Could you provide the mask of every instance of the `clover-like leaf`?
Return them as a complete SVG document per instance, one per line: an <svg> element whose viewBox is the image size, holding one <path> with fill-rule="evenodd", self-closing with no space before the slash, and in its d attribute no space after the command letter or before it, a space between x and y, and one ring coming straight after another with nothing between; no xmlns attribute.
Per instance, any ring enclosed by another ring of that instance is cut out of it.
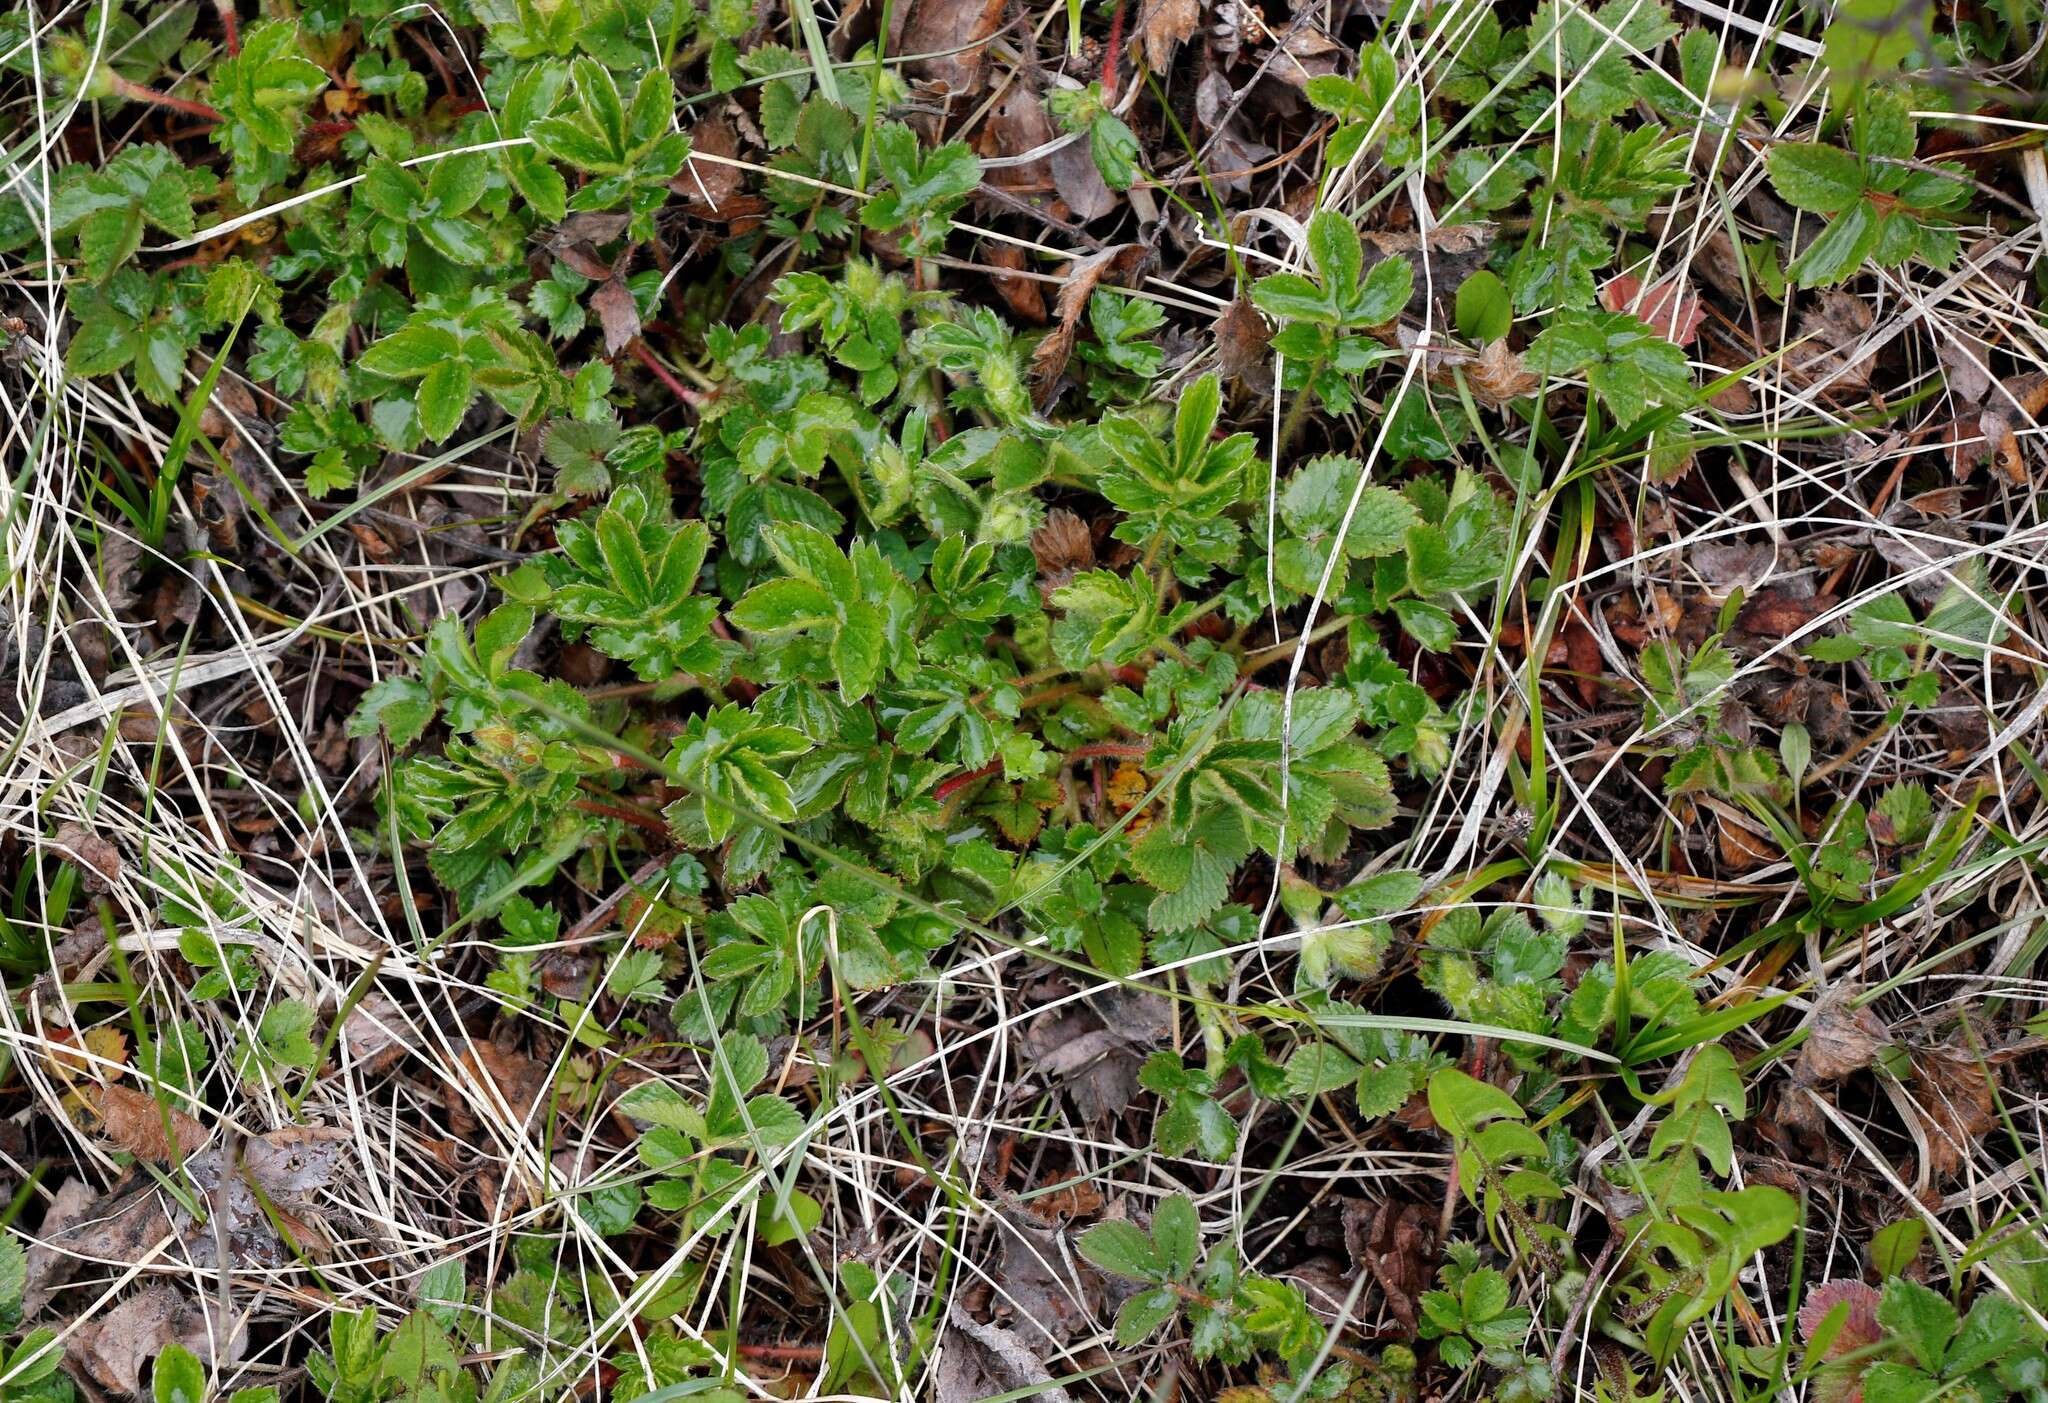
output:
<svg viewBox="0 0 2048 1403"><path fill-rule="evenodd" d="M1525 357L1526 368L1539 374L1558 375L1580 372L1620 425L1633 423L1651 408L1685 402L1692 395L1691 369L1684 352L1641 319L1623 312L1560 312L1552 324L1535 339Z"/></svg>

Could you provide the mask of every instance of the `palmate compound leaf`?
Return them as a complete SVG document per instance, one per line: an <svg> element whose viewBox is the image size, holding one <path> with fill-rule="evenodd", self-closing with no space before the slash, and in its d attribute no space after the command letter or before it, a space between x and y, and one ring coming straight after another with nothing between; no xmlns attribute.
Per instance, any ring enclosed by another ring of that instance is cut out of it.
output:
<svg viewBox="0 0 2048 1403"><path fill-rule="evenodd" d="M1384 257L1363 274L1363 248L1355 226L1346 215L1326 209L1313 216L1307 228L1307 247L1315 278L1287 272L1266 276L1253 285L1250 297L1257 308L1275 319L1328 327L1362 330L1384 325L1396 318L1409 299L1413 284L1413 268L1400 256Z"/></svg>
<svg viewBox="0 0 2048 1403"><path fill-rule="evenodd" d="M194 231L193 199L209 192L213 181L205 172L189 169L169 148L153 143L126 147L97 172L83 166L66 167L50 202L49 223L53 233L76 231L84 274L93 281L102 281L138 250L147 226L175 238L189 237Z"/></svg>
<svg viewBox="0 0 2048 1403"><path fill-rule="evenodd" d="M1213 373L1194 380L1180 395L1170 440L1166 443L1141 419L1125 415L1106 417L1098 431L1116 459L1099 476L1097 490L1130 518L1116 529L1117 538L1144 545L1163 530L1181 547L1213 565L1235 558L1238 540L1237 524L1223 514L1246 497L1255 444L1251 435L1239 432L1217 441L1212 435L1221 407L1220 381Z"/></svg>
<svg viewBox="0 0 2048 1403"><path fill-rule="evenodd" d="M870 544L860 543L850 557L823 530L803 522L779 522L764 528L763 539L786 575L755 586L735 604L728 616L736 627L773 639L803 634L825 644L828 662L845 700L856 700L874 692L892 655L902 652L905 620L911 608L908 594L896 572Z"/></svg>
<svg viewBox="0 0 2048 1403"><path fill-rule="evenodd" d="M1403 549L1406 531L1421 519L1414 506L1396 490L1380 484L1360 484L1366 469L1353 457L1327 454L1310 461L1289 480L1279 497L1279 515L1291 534L1276 544L1273 560L1277 581L1298 593L1311 594L1321 586L1341 527L1346 557L1359 560L1397 554ZM1342 590L1347 573L1340 568L1331 574L1329 590Z"/></svg>
<svg viewBox="0 0 2048 1403"><path fill-rule="evenodd" d="M715 670L720 653L708 634L717 610L716 601L692 594L710 544L709 529L700 521L676 523L654 506L637 484L622 488L594 518L562 523L557 533L563 551L549 575L556 588L549 602L555 613L587 636L597 650L628 663L643 680L657 681L679 672Z"/></svg>
<svg viewBox="0 0 2048 1403"><path fill-rule="evenodd" d="M1582 372L1591 388L1619 424L1631 424L1652 408L1685 402L1694 394L1690 366L1684 352L1637 317L1624 313L1567 311L1558 313L1551 326L1538 335L1524 358L1526 367L1537 374L1562 375Z"/></svg>
<svg viewBox="0 0 2048 1403"><path fill-rule="evenodd" d="M704 821L712 841L723 841L750 811L779 822L793 822L796 816L793 792L780 764L812 749L810 738L794 727L764 723L734 703L690 719L672 746L670 765L695 786L702 802Z"/></svg>

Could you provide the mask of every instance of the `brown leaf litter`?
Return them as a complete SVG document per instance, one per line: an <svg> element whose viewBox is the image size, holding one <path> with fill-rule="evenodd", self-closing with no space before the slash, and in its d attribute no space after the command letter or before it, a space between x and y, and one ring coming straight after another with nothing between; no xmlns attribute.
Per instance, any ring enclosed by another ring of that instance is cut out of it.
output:
<svg viewBox="0 0 2048 1403"><path fill-rule="evenodd" d="M103 1388L131 1396L143 1393L142 1367L173 1343L181 1345L209 1365L230 1363L240 1356L247 1336L229 1320L210 1320L207 1306L165 1283L151 1283L95 1319L82 1322L66 1341L66 1354Z"/></svg>
<svg viewBox="0 0 2048 1403"><path fill-rule="evenodd" d="M169 1237L177 1254L201 1268L219 1266L223 1246L236 1267L269 1270L292 1263L300 1253L323 1254L328 1241L320 1223L332 1206L324 1200L339 1177L350 1133L338 1127L288 1127L242 1141L238 1160L225 1144L193 1153L183 1160L183 1174L209 1207L209 1222L199 1223L152 1179L132 1175L102 1194L83 1178L67 1181L56 1192L28 1251L24 1314L32 1319L88 1262L118 1269L139 1263ZM280 1228L293 1239L289 1244L278 1236Z"/></svg>
<svg viewBox="0 0 2048 1403"><path fill-rule="evenodd" d="M1914 1051L1912 1103L1922 1116L1927 1147L1922 1179L1938 1183L1953 1177L1973 1151L1977 1141L1997 1126L1997 1104L1993 1081L1995 1064L1986 1058L1933 1048Z"/></svg>
<svg viewBox="0 0 2048 1403"><path fill-rule="evenodd" d="M1079 515L1064 508L1053 508L1030 538L1030 546L1039 569L1039 589L1042 599L1049 604L1053 593L1071 581L1077 573L1093 568L1096 562L1092 531Z"/></svg>
<svg viewBox="0 0 2048 1403"><path fill-rule="evenodd" d="M1170 1004L1158 994L1111 989L1083 1002L1068 1004L1033 1019L1021 1038L1023 1052L1036 1079L1063 1087L1086 1123L1100 1125L1128 1109L1138 1088L1137 1073L1148 1052L1170 1033L1173 1015Z"/></svg>
<svg viewBox="0 0 2048 1403"><path fill-rule="evenodd" d="M1830 290L1820 292L1802 315L1797 330L1802 342L1788 351L1784 361L1789 378L1797 385L1820 388L1820 393L1829 400L1848 401L1868 395L1877 355L1862 348L1862 341L1875 325L1874 312L1862 298Z"/></svg>
<svg viewBox="0 0 2048 1403"><path fill-rule="evenodd" d="M1370 1203L1355 1201L1345 1203L1342 1216L1344 1240L1355 1269L1369 1272L1384 1294L1388 1310L1406 1330L1416 1326L1418 1300L1431 1285L1436 1257L1434 1214L1419 1203Z"/></svg>
<svg viewBox="0 0 2048 1403"><path fill-rule="evenodd" d="M2048 376L2036 371L2006 379L1991 395L1977 417L1978 432L1989 445L1993 464L2012 486L2025 486L2030 480L2018 432L2038 429L2040 416L2048 407ZM1967 472L1957 472L1959 478L1968 476Z"/></svg>
<svg viewBox="0 0 2048 1403"><path fill-rule="evenodd" d="M1818 1086L1836 1082L1867 1068L1892 1041L1890 1031L1870 1007L1856 1007L1854 1001L1862 989L1853 983L1832 984L1816 1003L1809 1032L1792 1072L1796 1083Z"/></svg>
<svg viewBox="0 0 2048 1403"><path fill-rule="evenodd" d="M888 53L918 56L907 66L911 76L943 86L950 94L966 96L980 91L986 65L988 42L1001 30L1006 0L914 0L898 8L892 18Z"/></svg>
<svg viewBox="0 0 2048 1403"><path fill-rule="evenodd" d="M74 861L79 870L84 888L89 894L104 895L120 882L122 871L122 859L118 846L78 823L68 821L60 825L55 838L55 845Z"/></svg>
<svg viewBox="0 0 2048 1403"><path fill-rule="evenodd" d="M1134 286L1152 260L1150 246L1139 243L1114 245L1069 263L1061 270L1062 284L1055 305L1056 324L1033 351L1031 371L1037 385L1036 399L1041 409L1049 402L1071 355L1080 321L1098 285Z"/></svg>
<svg viewBox="0 0 2048 1403"><path fill-rule="evenodd" d="M1021 199L1053 192L1071 219L1084 225L1113 211L1121 198L1102 181L1085 141L1069 141L1051 151L1018 164L991 165L986 172L986 185ZM984 159L1016 158L1053 144L1057 135L1041 95L1020 78L1007 87L977 134L974 145Z"/></svg>
<svg viewBox="0 0 2048 1403"><path fill-rule="evenodd" d="M82 1100L100 1116L102 1134L119 1148L153 1163L169 1163L173 1158L191 1155L205 1144L209 1135L200 1123L176 1107L161 1105L154 1096L119 1085L96 1086L88 1084L80 1087Z"/></svg>
<svg viewBox="0 0 2048 1403"><path fill-rule="evenodd" d="M1146 65L1156 74L1166 74L1175 50L1185 41L1193 36L1201 23L1202 0L1141 0L1134 32L1140 43Z"/></svg>
<svg viewBox="0 0 2048 1403"><path fill-rule="evenodd" d="M1254 306L1246 298L1238 297L1218 316L1212 330L1217 350L1219 370L1225 379L1236 381L1261 394L1269 394L1273 388L1268 347L1274 333Z"/></svg>
<svg viewBox="0 0 2048 1403"><path fill-rule="evenodd" d="M956 1302L950 1309L935 1380L935 1403L968 1403L1000 1394L1029 1390L1031 1396L1052 1403L1070 1403L1071 1395L1054 1381L1054 1375L1028 1342L1022 1331L979 1322Z"/></svg>
<svg viewBox="0 0 2048 1403"><path fill-rule="evenodd" d="M1601 289L1601 304L1610 312L1625 312L1648 324L1658 335L1682 347L1690 345L1697 337L1705 312L1698 296L1685 290L1681 276L1668 277L1645 289L1640 277L1624 273L1608 281Z"/></svg>
<svg viewBox="0 0 2048 1403"><path fill-rule="evenodd" d="M1000 1261L992 1277L997 1287L988 1304L994 1323L1011 1326L1023 1346L1037 1353L1061 1349L1076 1336L1093 1330L1106 1305L1109 1281L1075 1252L1072 1234L1062 1226L1044 1224L1022 1209L1010 1209L996 1214L997 1235L1001 1245Z"/></svg>

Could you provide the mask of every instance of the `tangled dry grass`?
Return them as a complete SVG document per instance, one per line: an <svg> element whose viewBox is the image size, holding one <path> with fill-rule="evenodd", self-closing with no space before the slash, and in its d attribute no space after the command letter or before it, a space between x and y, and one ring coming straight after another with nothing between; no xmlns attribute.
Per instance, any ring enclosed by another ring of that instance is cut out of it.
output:
<svg viewBox="0 0 2048 1403"><path fill-rule="evenodd" d="M1157 1154L1135 1077L1158 1047L1198 1053L1201 1030L1158 991L1208 955L1148 963L1134 983L964 928L929 974L857 998L835 988L821 1019L890 1019L908 1034L884 1077L810 1107L803 1135L748 1158L742 1216L770 1218L794 1189L823 1204L814 1232L763 1246L750 1226L618 1239L579 1209L593 1194L649 1177L602 1088L655 1081L700 1098L716 1078L707 1050L580 1037L596 1003L541 1000L522 1007L486 983L503 945L438 902L425 867L375 840L392 748L347 715L368 685L414 666L416 641L436 619L480 612L488 581L534 553L528 528L554 500L547 465L506 428L443 451L396 454L346 506L315 502L274 444L284 403L230 359L191 427L143 401L122 377L79 377L65 367L69 320L49 231L0 267L7 572L0 602L0 861L13 882L0 1178L13 1185L33 1308L59 1291L73 1304L59 1322L79 1387L110 1396L139 1386L146 1359L177 1339L215 1363L221 1390L296 1385L337 1313L480 1312L473 1361L538 1351L539 1389L562 1399L610 1386L618 1355L645 1357L650 1307L679 1285L691 1304L664 1318L729 1364L723 1383L754 1397L818 1388L846 1259L904 1282L911 1315L939 1302L939 1345L894 1385L900 1397L1133 1397L1198 1375L1172 1338L1119 1350L1110 1333L1126 1292L1074 1250L1078 1224L1187 1193L1210 1237L1239 1237L1246 1267L1299 1283L1332 1335L1401 1338L1448 1234L1447 1147L1420 1126L1370 1125L1327 1097L1254 1109L1234 1154L1219 1166ZM1526 506L1560 528L1517 536L1518 555L1493 598L1467 606L1457 715L1442 780L1407 793L1363 870L1411 868L1439 895L1396 914L1411 944L1444 905L1537 905L1497 864L1558 860L1598 891L1630 950L1681 955L1709 1005L1786 996L1774 1017L1730 1031L1754 1098L1733 1182L1776 1182L1804 1191L1806 1281L1862 1274L1873 1229L1902 1218L1996 1289L2026 1292L1969 1256L2001 1222L2039 1220L2044 544L2037 417L2048 379L2037 275L2048 236L2048 176L2033 116L1944 114L1977 174L1961 255L1948 270L1876 267L1846 288L1765 301L1740 263L1743 242L1809 240L1812 220L1778 203L1766 156L1812 130L1832 100L1786 77L1813 41L1786 30L1784 7L1685 7L1715 37L1728 85L1778 84L1778 113L1699 123L1683 189L1657 205L1634 286L1651 325L1683 323L1712 399L1681 414L1691 473L1637 471L1579 437L1546 448L1545 483ZM1783 837L1728 797L1672 794L1639 761L1645 747L1696 742L1644 716L1646 639L1726 635L1737 662L1704 702L1741 735L1798 724L1814 739L1804 818L1917 780L1933 799L1927 829L1959 840L1911 900L1860 925L1852 942L1815 925L1778 939L1813 896ZM1200 231L1130 292L1169 309L1174 375L1186 379L1234 349L1200 333L1231 304L1219 252L1258 273L1305 264L1303 190L1367 228L1391 229L1416 253L1422 287L1457 259L1432 241L1452 211L1422 176L1377 178L1365 153L1317 185L1316 151L1265 146L1255 132L1205 117L1204 167L1243 168L1224 190L1227 238ZM1937 653L1938 699L1903 713L1865 670L1839 685L1807 664L1809 644L1900 593L1923 609L1960 591L2006 631L1968 655ZM155 464L197 426L235 444L234 471L190 477L170 495L166 567L103 498L110 463ZM655 906L618 886L581 891L581 920L529 953L562 990L601 985ZM1317 928L1277 915L1280 872L1269 869L1265 919L1223 950L1233 1010L1293 1005L1292 957ZM86 113L30 83L10 94L9 190L50 190ZM447 1263L473 1287L550 1260L583 1286L550 1308L581 1311L578 1344L475 1295L447 1306ZM283 998L317 1012L320 1058L302 1079L231 1074ZM1012 249L1086 262L1102 228L1016 222L1008 200L962 217L983 250ZM972 132L1012 79L1025 82L1058 7L1006 27L976 58L1002 77L952 130ZM1323 599L1269 624L1275 688L1326 673ZM1590 1171L1644 1153L1653 1107L1607 1127L1583 1152L1567 1235L1604 1212ZM1759 1257L1737 1288L1746 1345L1792 1332L1786 1261ZM215 1070L162 1116L137 1074L189 1025ZM1698 1331L1665 1376L1687 1398L1738 1397L1729 1336ZM185 930L252 951L260 978L206 1001L194 998ZM1397 469L1368 413L1316 417L1309 431L1379 481ZM1298 397L1245 392L1236 418L1259 431L1270 500L1292 470L1283 417ZM769 1085L800 1096L817 1081L816 1046L779 1038ZM1428 309L1396 365L1401 383L1429 378L1448 351ZM1258 73L1321 52L1311 16L1259 49ZM1382 980L1380 1008L1417 1030L1441 1013L1410 985ZM1586 1391L1597 1361L1552 1318L1562 1388ZM203 1213L135 1163L175 1142ZM742 157L692 167L729 194L764 168ZM1532 741L1555 789L1534 812L1524 793ZM1044 161L1065 139L999 152L990 173ZM92 119L110 151L146 111ZM1394 44L1406 75L1439 73L1438 55ZM1538 1307L1553 1285L1523 1264L1518 1298ZM1550 155L1534 125L1492 150ZM258 208L217 227L246 230L285 212ZM983 257L932 262L983 279ZM1157 186L1197 169L1161 158ZM188 390L211 373L196 356L181 374Z"/></svg>

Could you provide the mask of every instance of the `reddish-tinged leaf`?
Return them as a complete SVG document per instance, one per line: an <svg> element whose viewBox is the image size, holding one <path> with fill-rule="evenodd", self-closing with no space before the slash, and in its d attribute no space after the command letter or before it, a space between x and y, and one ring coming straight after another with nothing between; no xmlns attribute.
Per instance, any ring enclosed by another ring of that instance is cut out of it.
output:
<svg viewBox="0 0 2048 1403"><path fill-rule="evenodd" d="M1602 288L1601 302L1608 311L1627 312L1645 321L1660 335L1680 346L1690 345L1696 338L1705 314L1698 296L1682 290L1678 277L1670 278L1644 289L1639 279L1631 274L1620 274Z"/></svg>
<svg viewBox="0 0 2048 1403"><path fill-rule="evenodd" d="M1850 1307L1847 1320L1828 1348L1826 1357L1831 1358L1877 1343L1883 1336L1876 1316L1879 1292L1862 1282L1853 1280L1838 1280L1823 1283L1813 1288L1797 1316L1802 1337L1810 1339L1836 1306L1845 1303Z"/></svg>

